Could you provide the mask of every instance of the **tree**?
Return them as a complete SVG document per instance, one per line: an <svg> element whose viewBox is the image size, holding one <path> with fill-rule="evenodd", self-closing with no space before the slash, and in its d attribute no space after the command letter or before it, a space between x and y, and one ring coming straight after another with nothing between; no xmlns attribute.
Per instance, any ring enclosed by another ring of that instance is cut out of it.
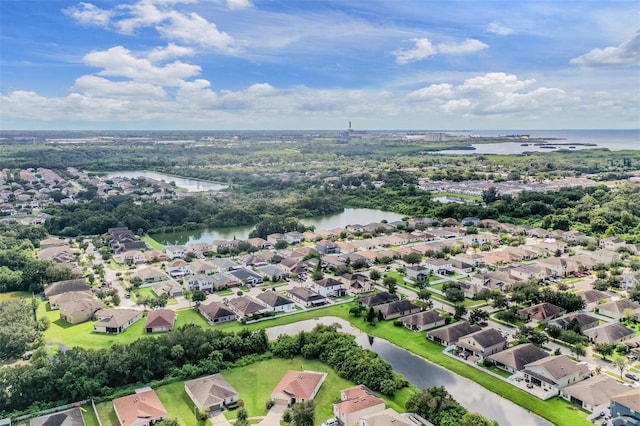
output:
<svg viewBox="0 0 640 426"><path fill-rule="evenodd" d="M196 306L199 306L201 302L205 301L207 298L206 294L204 291L197 289L199 290L194 290L191 295L191 300L196 303Z"/></svg>
<svg viewBox="0 0 640 426"><path fill-rule="evenodd" d="M423 301L427 307L432 308L433 306L433 302L431 299L432 295L430 291L425 289L420 289L417 294L418 299Z"/></svg>
<svg viewBox="0 0 640 426"><path fill-rule="evenodd" d="M294 404L291 410L291 418L293 425L298 426L313 426L315 421L315 409L314 402L311 400L308 401L298 402Z"/></svg>
<svg viewBox="0 0 640 426"><path fill-rule="evenodd" d="M475 308L470 312L469 317L469 322L470 324L474 324L487 320L489 316L489 313L485 311L480 308Z"/></svg>
<svg viewBox="0 0 640 426"><path fill-rule="evenodd" d="M372 269L369 273L369 278L373 281L378 281L381 277L381 273L376 269Z"/></svg>
<svg viewBox="0 0 640 426"><path fill-rule="evenodd" d="M508 306L508 302L507 297L503 294L499 292L494 292L492 295L493 303L493 307L497 309L502 309L507 307Z"/></svg>
<svg viewBox="0 0 640 426"><path fill-rule="evenodd" d="M467 412L462 418L461 426L498 426L498 422L490 420L478 413Z"/></svg>
<svg viewBox="0 0 640 426"><path fill-rule="evenodd" d="M388 276L384 278L383 282L386 287L387 287L390 294L394 294L396 293L397 285L397 279L394 277Z"/></svg>
<svg viewBox="0 0 640 426"><path fill-rule="evenodd" d="M617 358L612 361L612 365L617 369L619 370L620 374L620 378L622 381L623 373L629 366L629 361L626 357L622 356Z"/></svg>
<svg viewBox="0 0 640 426"><path fill-rule="evenodd" d="M615 347L615 346L609 343L603 342L601 343L596 343L595 347L594 348L595 352L599 353L603 358L606 362L607 357L613 354Z"/></svg>
<svg viewBox="0 0 640 426"><path fill-rule="evenodd" d="M461 319L467 312L467 308L462 304L456 304L455 307L454 314L454 318L457 320Z"/></svg>
<svg viewBox="0 0 640 426"><path fill-rule="evenodd" d="M376 313L372 306L370 307L367 313L366 319L368 323L373 324L375 324L376 318Z"/></svg>
<svg viewBox="0 0 640 426"><path fill-rule="evenodd" d="M580 357L585 356L586 354L586 349L583 344L578 343L572 347L572 351L575 355L577 361L579 361Z"/></svg>
<svg viewBox="0 0 640 426"><path fill-rule="evenodd" d="M498 192L496 187L494 186L490 186L490 187L482 192L482 198L485 204L490 204L498 200Z"/></svg>
<svg viewBox="0 0 640 426"><path fill-rule="evenodd" d="M360 305L356 305L349 310L350 315L354 315L353 316L358 318L362 316L362 312L366 309L364 306Z"/></svg>
<svg viewBox="0 0 640 426"><path fill-rule="evenodd" d="M446 282L443 286L444 295L447 300L453 303L459 303L464 302L465 297L464 292L461 287L459 283L455 282Z"/></svg>
<svg viewBox="0 0 640 426"><path fill-rule="evenodd" d="M420 263L422 259L422 255L418 252L412 252L403 256L403 261L407 263L412 265Z"/></svg>

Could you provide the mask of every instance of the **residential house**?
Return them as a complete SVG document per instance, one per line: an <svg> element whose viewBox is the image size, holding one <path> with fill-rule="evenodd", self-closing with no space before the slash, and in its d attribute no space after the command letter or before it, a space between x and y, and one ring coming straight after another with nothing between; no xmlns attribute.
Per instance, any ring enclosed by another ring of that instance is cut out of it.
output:
<svg viewBox="0 0 640 426"><path fill-rule="evenodd" d="M59 305L60 311L60 319L71 324L76 324L88 321L93 318L95 313L104 307L104 304L100 299L88 298L86 299L78 299L65 302Z"/></svg>
<svg viewBox="0 0 640 426"><path fill-rule="evenodd" d="M268 290L260 293L256 298L265 305L271 308L272 311L277 312L291 312L296 310L295 303L292 301L272 290Z"/></svg>
<svg viewBox="0 0 640 426"><path fill-rule="evenodd" d="M608 265L620 259L620 254L614 251L606 249L600 249L602 250L597 250L589 253L590 257L595 260L599 264Z"/></svg>
<svg viewBox="0 0 640 426"><path fill-rule="evenodd" d="M428 279L432 270L428 267L423 265L409 265L404 268L405 270L404 275L406 279L416 282L422 281Z"/></svg>
<svg viewBox="0 0 640 426"><path fill-rule="evenodd" d="M474 268L475 267L471 264L467 263L455 258L450 258L449 260L452 266L453 270L454 273L467 274L472 272Z"/></svg>
<svg viewBox="0 0 640 426"><path fill-rule="evenodd" d="M505 349L506 343L506 338L504 338L500 332L493 328L486 328L481 330L468 334L459 338L456 344L459 349L480 359L483 359L488 356L499 352Z"/></svg>
<svg viewBox="0 0 640 426"><path fill-rule="evenodd" d="M223 375L219 373L191 380L185 381L184 385L186 393L194 404L200 410L208 410L212 413L222 410L224 407L232 405L239 401L239 395L235 388L225 379Z"/></svg>
<svg viewBox="0 0 640 426"><path fill-rule="evenodd" d="M334 297L343 296L345 292L344 286L342 282L332 277L326 277L318 281L313 282L313 290L322 296L327 297Z"/></svg>
<svg viewBox="0 0 640 426"><path fill-rule="evenodd" d="M194 243L187 245L186 250L187 253L193 253L196 257L201 258L205 256L205 254L211 251L211 246L207 243L201 242L199 243Z"/></svg>
<svg viewBox="0 0 640 426"><path fill-rule="evenodd" d="M485 234L467 234L462 239L464 246L481 245L489 243L493 239L489 235Z"/></svg>
<svg viewBox="0 0 640 426"><path fill-rule="evenodd" d="M423 331L444 325L445 323L445 317L440 314L439 312L434 309L424 311L404 317L402 320L403 325L410 330L415 331Z"/></svg>
<svg viewBox="0 0 640 426"><path fill-rule="evenodd" d="M477 253L461 253L454 256L453 258L465 263L472 265L474 267L483 267L486 265L485 258L481 255Z"/></svg>
<svg viewBox="0 0 640 426"><path fill-rule="evenodd" d="M279 265L275 264L267 264L267 265L256 267L256 271L261 274L267 279L276 281L283 280L290 280L290 272L283 267Z"/></svg>
<svg viewBox="0 0 640 426"><path fill-rule="evenodd" d="M166 418L168 415L167 411L155 392L149 388L144 388L132 395L114 399L112 403L114 408L115 414L121 426L150 426Z"/></svg>
<svg viewBox="0 0 640 426"><path fill-rule="evenodd" d="M303 235L301 232L295 231L285 232L284 236L285 242L286 240L288 244L297 244L301 243L304 239Z"/></svg>
<svg viewBox="0 0 640 426"><path fill-rule="evenodd" d="M552 238L548 238L538 243L538 246L546 251L549 255L555 255L559 253L566 253L568 250L568 245L566 242Z"/></svg>
<svg viewBox="0 0 640 426"><path fill-rule="evenodd" d="M602 302L606 303L606 301L611 299L612 295L610 293L604 292L597 290L587 290L581 291L576 293L580 298L584 300L588 308L594 308Z"/></svg>
<svg viewBox="0 0 640 426"><path fill-rule="evenodd" d="M340 249L338 245L334 242L329 240L322 240L316 243L316 249L319 253L323 255L334 254L340 253Z"/></svg>
<svg viewBox="0 0 640 426"><path fill-rule="evenodd" d="M365 385L359 385L351 388L342 390L340 397L340 402L333 404L333 412L336 419L344 426L352 426L356 425L359 418L372 414L381 412L386 408L386 404L384 400L376 396Z"/></svg>
<svg viewBox="0 0 640 426"><path fill-rule="evenodd" d="M431 258L424 261L424 267L436 274L444 275L449 274L453 272L453 267L450 260L444 259L437 259Z"/></svg>
<svg viewBox="0 0 640 426"><path fill-rule="evenodd" d="M590 412L600 412L609 408L612 397L625 393L629 389L614 379L604 373L603 375L597 375L586 380L567 386L560 391L560 397L577 405Z"/></svg>
<svg viewBox="0 0 640 426"><path fill-rule="evenodd" d="M85 424L80 407L75 407L70 409L49 414L33 418L29 420L30 426L85 426Z"/></svg>
<svg viewBox="0 0 640 426"><path fill-rule="evenodd" d="M258 237L254 237L256 238L249 238L247 241L250 245L259 249L272 249L273 245L266 240Z"/></svg>
<svg viewBox="0 0 640 426"><path fill-rule="evenodd" d="M149 266L147 267L141 268L134 272L134 276L139 278L145 283L152 283L167 280L168 276L161 269L154 266Z"/></svg>
<svg viewBox="0 0 640 426"><path fill-rule="evenodd" d="M199 311L211 325L218 324L231 321L235 321L238 317L236 314L221 303L217 302L211 302L208 304L200 304L198 308Z"/></svg>
<svg viewBox="0 0 640 426"><path fill-rule="evenodd" d="M466 217L461 220L461 226L465 227L469 226L478 227L480 223L480 219L476 217Z"/></svg>
<svg viewBox="0 0 640 426"><path fill-rule="evenodd" d="M271 309L265 306L249 296L240 296L229 300L227 306L241 318L262 314L271 311Z"/></svg>
<svg viewBox="0 0 640 426"><path fill-rule="evenodd" d="M621 288L626 291L633 289L636 285L640 284L640 273L635 272L631 271L623 271L621 278Z"/></svg>
<svg viewBox="0 0 640 426"><path fill-rule="evenodd" d="M289 370L276 386L271 395L271 399L275 404L288 406L300 402L313 400L320 388L328 373L308 371L299 371Z"/></svg>
<svg viewBox="0 0 640 426"><path fill-rule="evenodd" d="M153 284L152 289L156 295L161 296L164 294L168 295L170 297L178 297L183 295L184 290L179 284L174 281L170 280L166 280Z"/></svg>
<svg viewBox="0 0 640 426"><path fill-rule="evenodd" d="M585 243L588 239L588 238L584 233L577 231L575 231L571 230L573 231L568 231L564 233L564 240L568 242L569 243L577 244L581 244Z"/></svg>
<svg viewBox="0 0 640 426"><path fill-rule="evenodd" d="M70 245L68 240L64 238L55 237L51 237L44 240L40 241L39 248L43 249L51 247L57 247L66 246Z"/></svg>
<svg viewBox="0 0 640 426"><path fill-rule="evenodd" d="M196 289L210 292L214 291L214 280L213 275L196 274L196 275L187 276L184 280L188 287L190 291Z"/></svg>
<svg viewBox="0 0 640 426"><path fill-rule="evenodd" d="M640 303L634 301L629 299L622 299L598 305L597 308L597 312L602 315L612 318L617 319L623 318L625 314L625 311L629 310L633 311L640 308Z"/></svg>
<svg viewBox="0 0 640 426"><path fill-rule="evenodd" d="M431 331L427 333L427 338L445 346L456 344L460 338L469 334L482 330L478 325L472 325L465 321L455 323Z"/></svg>
<svg viewBox="0 0 640 426"><path fill-rule="evenodd" d="M388 408L383 411L360 417L356 426L415 426L418 424L424 424L420 421L415 421L401 415L391 408Z"/></svg>
<svg viewBox="0 0 640 426"><path fill-rule="evenodd" d="M299 304L306 307L310 307L323 305L327 303L326 297L322 296L308 288L304 287L296 287L286 290L290 298Z"/></svg>
<svg viewBox="0 0 640 426"><path fill-rule="evenodd" d="M94 297L93 292L88 290L82 291L75 291L63 293L61 294L53 295L48 299L51 310L59 309L60 305L67 302L80 300L85 299L93 299Z"/></svg>
<svg viewBox="0 0 640 426"><path fill-rule="evenodd" d="M150 263L161 262L165 262L169 260L168 256L163 252L158 250L148 250L143 253L145 260L145 262Z"/></svg>
<svg viewBox="0 0 640 426"><path fill-rule="evenodd" d="M213 264L207 261L199 259L195 259L190 263L190 267L191 273L196 274L201 274L210 275L215 273L219 271L219 268Z"/></svg>
<svg viewBox="0 0 640 426"><path fill-rule="evenodd" d="M99 319L94 325L94 332L112 334L118 334L124 332L129 327L142 318L143 312L138 310L121 308L122 309L106 309L96 312L95 317Z"/></svg>
<svg viewBox="0 0 640 426"><path fill-rule="evenodd" d="M517 266L510 269L510 274L515 277L521 280L543 279L547 277L547 271L544 267L534 264L522 264Z"/></svg>
<svg viewBox="0 0 640 426"><path fill-rule="evenodd" d="M229 274L235 277L239 280L246 285L253 286L263 283L263 277L255 272L247 268L239 268L241 269L236 269L229 272Z"/></svg>
<svg viewBox="0 0 640 426"><path fill-rule="evenodd" d="M120 256L121 262L125 265L136 265L145 263L146 259L144 253L140 251L136 250L130 250L120 253L119 258Z"/></svg>
<svg viewBox="0 0 640 426"><path fill-rule="evenodd" d="M600 321L597 317L592 316L585 312L573 312L558 318L548 321L548 325L554 325L566 330L573 325L578 327L581 332L598 326Z"/></svg>
<svg viewBox="0 0 640 426"><path fill-rule="evenodd" d="M173 330L174 325L176 320L176 311L169 309L162 308L164 309L159 309L153 310L148 313L144 328L146 333L164 332Z"/></svg>
<svg viewBox="0 0 640 426"><path fill-rule="evenodd" d="M166 269L168 274L173 278L181 277L187 275L191 273L190 264L182 259L178 258L179 259L174 260L168 264L167 263Z"/></svg>
<svg viewBox="0 0 640 426"><path fill-rule="evenodd" d="M184 259L188 250L186 246L182 245L167 245L169 246L165 246L165 251L168 258L172 260L177 259Z"/></svg>
<svg viewBox="0 0 640 426"><path fill-rule="evenodd" d="M365 293L372 291L374 287L372 282L366 274L360 273L355 273L347 273L337 278L342 281L342 282L347 294L351 295L355 295Z"/></svg>
<svg viewBox="0 0 640 426"><path fill-rule="evenodd" d="M636 388L617 395L611 398L610 411L612 418L612 422L613 426L637 426L640 422L640 389Z"/></svg>
<svg viewBox="0 0 640 426"><path fill-rule="evenodd" d="M583 334L588 337L591 342L596 343L608 343L616 345L636 336L635 331L623 325L622 323L617 322L615 323L609 323L583 331Z"/></svg>
<svg viewBox="0 0 640 426"><path fill-rule="evenodd" d="M408 300L404 299L384 304L378 305L373 309L377 312L375 313L380 313L385 320L389 320L401 317L407 315L415 314L421 311L422 307L419 306Z"/></svg>
<svg viewBox="0 0 640 426"><path fill-rule="evenodd" d="M554 277L565 277L569 275L573 274L578 271L578 264L570 258L552 257L548 257L538 261L538 265L543 267L543 268L547 269L547 276Z"/></svg>
<svg viewBox="0 0 640 426"><path fill-rule="evenodd" d="M619 238L615 237L610 237L602 239L599 242L599 248L604 249L612 251L616 251L620 248L624 247L625 245L625 241Z"/></svg>
<svg viewBox="0 0 640 426"><path fill-rule="evenodd" d="M362 297L359 298L359 304L369 307L374 307L379 305L388 303L400 300L399 296L390 293L385 291L371 295Z"/></svg>
<svg viewBox="0 0 640 426"><path fill-rule="evenodd" d="M524 369L527 364L533 363L549 356L547 352L530 343L527 343L518 345L496 353L488 356L488 359L492 361L495 366L511 373Z"/></svg>
<svg viewBox="0 0 640 426"><path fill-rule="evenodd" d="M540 360L527 364L523 370L523 374L526 381L536 386L540 387L545 391L552 394L558 394L561 388L581 381L591 376L588 367L584 364L579 364L573 361L566 355L555 355L540 359Z"/></svg>
<svg viewBox="0 0 640 426"><path fill-rule="evenodd" d="M562 315L566 312L564 309L547 302L543 302L518 311L519 318L526 322L533 320L542 321L547 321L553 319Z"/></svg>
<svg viewBox="0 0 640 426"><path fill-rule="evenodd" d="M46 298L59 294L70 292L81 291L90 291L91 287L87 283L85 279L72 279L70 280L58 281L47 285L44 289L44 294Z"/></svg>
<svg viewBox="0 0 640 426"><path fill-rule="evenodd" d="M228 272L218 272L210 276L213 281L213 286L214 290L218 290L223 289L234 287L241 285L242 283L236 276L232 275Z"/></svg>

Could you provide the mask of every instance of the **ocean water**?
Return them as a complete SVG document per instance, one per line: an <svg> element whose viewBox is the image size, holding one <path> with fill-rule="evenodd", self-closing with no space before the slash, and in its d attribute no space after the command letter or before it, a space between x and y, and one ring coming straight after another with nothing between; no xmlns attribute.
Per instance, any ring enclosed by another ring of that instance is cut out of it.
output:
<svg viewBox="0 0 640 426"><path fill-rule="evenodd" d="M640 150L640 129L630 129L626 130L614 129L600 129L596 130L516 130L448 131L447 134L458 135L477 135L483 137L501 136L519 134L528 134L532 138L550 139L548 143L552 144L556 140L563 145L557 148L570 149L566 144L576 144L572 150L600 148L606 148L613 151L626 150ZM524 141L490 144L480 144L474 145L475 151L465 150L447 150L438 152L444 154L516 154L524 152L549 152L555 150L547 149L542 149L538 146L521 146ZM594 144L597 146L585 146L577 144Z"/></svg>

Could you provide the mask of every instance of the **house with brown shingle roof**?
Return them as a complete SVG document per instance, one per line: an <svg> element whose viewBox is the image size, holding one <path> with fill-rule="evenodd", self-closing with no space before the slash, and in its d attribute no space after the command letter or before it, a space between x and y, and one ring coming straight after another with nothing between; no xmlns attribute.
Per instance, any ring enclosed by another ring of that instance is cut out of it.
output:
<svg viewBox="0 0 640 426"><path fill-rule="evenodd" d="M437 310L431 309L407 316L402 319L403 325L407 328L414 331L422 331L444 325L445 321L445 317L441 315Z"/></svg>
<svg viewBox="0 0 640 426"><path fill-rule="evenodd" d="M50 296L48 300L49 300L50 309L53 310L59 309L59 306L67 302L79 300L84 299L94 299L93 292L88 290L82 291L75 291L67 292Z"/></svg>
<svg viewBox="0 0 640 426"><path fill-rule="evenodd" d="M482 330L479 326L470 324L466 321L462 321L450 325L433 330L427 333L427 338L443 345L446 346L457 343L460 338L471 333Z"/></svg>
<svg viewBox="0 0 640 426"><path fill-rule="evenodd" d="M44 291L45 297L49 298L49 297L60 294L68 292L80 291L84 291L91 290L91 287L89 286L84 278L80 279L74 279L55 282L45 287Z"/></svg>
<svg viewBox="0 0 640 426"><path fill-rule="evenodd" d="M383 319L388 320L398 318L407 315L415 314L421 311L422 307L419 306L408 300L404 299L384 304L378 305L373 309L378 313L381 313Z"/></svg>
<svg viewBox="0 0 640 426"><path fill-rule="evenodd" d="M238 316L224 305L215 301L208 304L201 304L199 307L199 311L207 320L211 325L237 320Z"/></svg>
<svg viewBox="0 0 640 426"><path fill-rule="evenodd" d="M231 405L235 403L239 400L239 394L235 389L220 373L187 381L184 383L185 391L198 409L209 409L211 413L220 410L225 406Z"/></svg>
<svg viewBox="0 0 640 426"><path fill-rule="evenodd" d="M315 397L328 373L308 371L301 371L289 370L275 388L271 395L271 399L276 404L288 406L297 402L301 402L311 400Z"/></svg>
<svg viewBox="0 0 640 426"><path fill-rule="evenodd" d="M170 309L156 309L158 310L153 310L148 313L146 322L145 323L145 332L149 333L170 331L172 330L176 320L176 312Z"/></svg>
<svg viewBox="0 0 640 426"><path fill-rule="evenodd" d="M605 374L601 374L563 388L560 392L560 397L566 400L577 404L582 408L590 412L598 412L609 407L612 397L625 393L628 389L627 387Z"/></svg>
<svg viewBox="0 0 640 426"><path fill-rule="evenodd" d="M113 407L121 426L148 426L167 417L167 411L158 397L155 391L147 388L147 389L136 391L135 394L119 398L113 400Z"/></svg>
<svg viewBox="0 0 640 426"><path fill-rule="evenodd" d="M71 409L34 418L29 421L30 426L86 426L79 407L76 407Z"/></svg>
<svg viewBox="0 0 640 426"><path fill-rule="evenodd" d="M519 318L524 321L536 320L539 321L545 321L553 319L560 316L565 313L565 310L559 307L547 302L543 302L518 311Z"/></svg>
<svg viewBox="0 0 640 426"><path fill-rule="evenodd" d="M98 332L112 334L122 333L133 324L142 318L143 312L139 310L122 308L117 308L115 309L104 309L96 312L95 317L99 319L94 325L94 332Z"/></svg>
<svg viewBox="0 0 640 426"><path fill-rule="evenodd" d="M471 333L461 337L456 344L458 348L467 353L469 353L481 359L504 350L506 343L506 339L495 328L487 328Z"/></svg>
<svg viewBox="0 0 640 426"><path fill-rule="evenodd" d="M604 343L617 344L636 336L635 331L618 322L614 323L609 323L583 331L583 334L588 337L591 342L596 343Z"/></svg>
<svg viewBox="0 0 640 426"><path fill-rule="evenodd" d="M640 424L640 389L634 389L615 396L611 398L610 412L613 418L612 421L615 426L628 426Z"/></svg>
<svg viewBox="0 0 640 426"><path fill-rule="evenodd" d="M288 312L295 311L295 303L291 300L283 296L272 290L268 290L259 294L256 298L275 312Z"/></svg>
<svg viewBox="0 0 640 426"><path fill-rule="evenodd" d="M496 367L500 368L509 372L514 373L523 369L528 364L549 356L547 352L530 343L526 343L512 347L500 352L488 356L488 359L492 361Z"/></svg>
<svg viewBox="0 0 640 426"><path fill-rule="evenodd" d="M360 417L366 416L372 414L381 412L386 408L386 404L384 400L376 396L364 385L359 385L352 388L341 390L341 402L333 404L333 412L335 417L339 420L342 425L355 425Z"/></svg>
<svg viewBox="0 0 640 426"><path fill-rule="evenodd" d="M527 364L523 370L524 377L527 382L542 388L544 391L556 394L563 388L571 384L579 382L591 376L587 365L575 363L566 355L558 355L546 357L532 363Z"/></svg>
<svg viewBox="0 0 640 426"><path fill-rule="evenodd" d="M94 298L89 298L87 299L79 299L65 302L60 304L60 318L65 321L71 324L78 324L89 320L93 318L95 313L105 306L101 300Z"/></svg>

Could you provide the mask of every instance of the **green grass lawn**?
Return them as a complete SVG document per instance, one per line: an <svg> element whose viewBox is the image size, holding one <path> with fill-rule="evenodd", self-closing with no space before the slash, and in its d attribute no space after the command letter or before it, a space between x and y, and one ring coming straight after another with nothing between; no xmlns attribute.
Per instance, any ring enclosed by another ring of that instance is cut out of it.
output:
<svg viewBox="0 0 640 426"><path fill-rule="evenodd" d="M0 293L0 302L3 302L9 300L18 298L19 299L29 299L32 297L32 293L23 291L13 291L15 292Z"/></svg>
<svg viewBox="0 0 640 426"><path fill-rule="evenodd" d="M204 328L209 326L208 322L204 318L199 312L192 308L188 309L184 309L177 311L177 319L175 325L176 328L186 324L195 324L200 326Z"/></svg>
<svg viewBox="0 0 640 426"><path fill-rule="evenodd" d="M430 288L438 289L436 290L442 291L443 289L444 282L443 282L430 286Z"/></svg>
<svg viewBox="0 0 640 426"><path fill-rule="evenodd" d="M163 245L157 241L147 234L146 234L141 237L142 242L143 241L153 249L156 250L163 251L164 249L164 245Z"/></svg>
<svg viewBox="0 0 640 426"><path fill-rule="evenodd" d="M107 401L96 405L98 416L102 425L103 426L119 426L120 424L114 409L111 401Z"/></svg>
<svg viewBox="0 0 640 426"><path fill-rule="evenodd" d="M327 376L314 400L316 407L316 425L333 416L332 404L340 399L340 390L354 386L355 384L340 377L332 368L317 360L310 360L299 357L290 360L280 359L274 359L258 362L244 367L227 370L222 372L224 376L234 387L238 392L250 416L262 416L266 414L266 403L269 399L272 391L289 369L328 372ZM407 388L399 392L391 399L385 398L389 407L393 408L400 412L405 411L404 405L412 391ZM233 420L237 415L237 410L225 412L226 417Z"/></svg>
<svg viewBox="0 0 640 426"><path fill-rule="evenodd" d="M170 418L176 418L181 425L189 425L204 426L211 423L208 421L196 421L193 403L184 390L184 381L172 383L168 385L162 386L156 389L156 393L166 409Z"/></svg>
<svg viewBox="0 0 640 426"><path fill-rule="evenodd" d="M82 415L85 423L85 426L99 426L99 422L98 421L97 416L91 404L87 404L81 408Z"/></svg>
<svg viewBox="0 0 640 426"><path fill-rule="evenodd" d="M513 374L498 368L494 366L488 366L480 365L485 369L490 371L503 377L506 378L510 377Z"/></svg>

